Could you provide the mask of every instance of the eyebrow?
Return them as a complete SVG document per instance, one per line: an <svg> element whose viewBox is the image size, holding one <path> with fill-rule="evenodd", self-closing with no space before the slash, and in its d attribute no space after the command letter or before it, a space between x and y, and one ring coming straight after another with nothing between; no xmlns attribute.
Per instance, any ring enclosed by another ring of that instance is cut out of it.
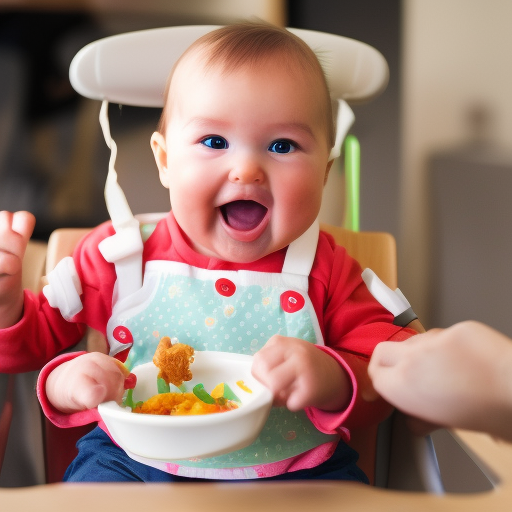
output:
<svg viewBox="0 0 512 512"><path fill-rule="evenodd" d="M277 131L295 130L304 133L311 138L316 139L315 133L312 129L311 126L305 123L297 122L279 122L277 123L269 123L269 129ZM207 126L214 125L222 127L229 127L231 122L214 118L195 116L186 123L185 128L191 125L202 126Z"/></svg>
<svg viewBox="0 0 512 512"><path fill-rule="evenodd" d="M215 125L228 127L230 123L219 119L197 116L195 116L188 121L185 125L185 128L190 125L203 126Z"/></svg>
<svg viewBox="0 0 512 512"><path fill-rule="evenodd" d="M315 138L315 134L310 125L304 123L296 122L292 122L288 123L276 123L271 126L277 130L285 130L290 129L306 133L308 135L313 138Z"/></svg>

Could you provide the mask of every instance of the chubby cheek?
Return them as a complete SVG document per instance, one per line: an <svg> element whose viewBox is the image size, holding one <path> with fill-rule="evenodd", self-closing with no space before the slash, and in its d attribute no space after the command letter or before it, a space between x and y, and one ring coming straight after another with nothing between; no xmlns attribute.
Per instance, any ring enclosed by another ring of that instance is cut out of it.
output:
<svg viewBox="0 0 512 512"><path fill-rule="evenodd" d="M194 167L183 165L175 165L169 173L169 187L171 200L177 204L182 203L187 204L190 209L194 207L196 202L204 202L209 194L210 184L206 176Z"/></svg>
<svg viewBox="0 0 512 512"><path fill-rule="evenodd" d="M276 207L276 211L282 219L292 224L299 224L303 223L307 224L306 229L314 221L318 214L321 204L323 188L323 181L316 179L307 179L308 177L297 176L296 178L291 179L275 188L276 192L274 196Z"/></svg>
<svg viewBox="0 0 512 512"><path fill-rule="evenodd" d="M213 199L212 188L205 179L197 181L179 179L170 181L170 197L171 207L179 224L187 233L190 237L190 230L192 229L197 233L211 229L215 219L216 211L213 205Z"/></svg>

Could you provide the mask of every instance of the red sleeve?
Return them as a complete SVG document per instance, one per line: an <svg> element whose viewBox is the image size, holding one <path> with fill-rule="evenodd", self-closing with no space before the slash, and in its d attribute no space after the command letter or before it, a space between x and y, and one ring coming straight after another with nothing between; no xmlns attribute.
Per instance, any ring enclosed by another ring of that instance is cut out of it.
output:
<svg viewBox="0 0 512 512"><path fill-rule="evenodd" d="M25 290L24 294L24 311L22 319L12 327L0 330L0 373L18 373L38 370L59 353L80 341L85 332L85 326L65 321L57 310L50 307L42 293L36 295L29 291Z"/></svg>
<svg viewBox="0 0 512 512"><path fill-rule="evenodd" d="M87 325L105 334L106 323L111 313L112 292L115 280L114 268L104 260L98 249L98 242L113 233L110 223L106 223L95 229L79 243L74 253L75 265L82 285L83 293L81 297L84 308L70 321L66 321L61 315L59 310L51 308L42 292L37 295L25 289L23 317L17 324L9 328L0 330L0 373L16 373L37 370L41 368L56 355L73 346L83 338Z"/></svg>
<svg viewBox="0 0 512 512"><path fill-rule="evenodd" d="M382 341L402 341L415 334L413 330L393 325L393 315L383 308L371 295L361 277L362 270L358 263L346 253L345 249L335 245L331 237L324 234L320 238L317 256L310 278L310 294L322 327L326 346L325 351L331 353L345 369L352 382L352 397L348 408L343 411L331 412L309 409L308 414L320 431L331 432L358 427L364 427L380 422L390 414L392 407L375 394L367 372L368 363L375 346Z"/></svg>

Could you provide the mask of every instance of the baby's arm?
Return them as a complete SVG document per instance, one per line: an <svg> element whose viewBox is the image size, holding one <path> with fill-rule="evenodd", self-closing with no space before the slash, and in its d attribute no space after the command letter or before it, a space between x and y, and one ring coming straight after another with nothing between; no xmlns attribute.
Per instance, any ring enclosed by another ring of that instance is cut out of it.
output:
<svg viewBox="0 0 512 512"><path fill-rule="evenodd" d="M22 267L22 262L27 245L35 225L35 218L31 213L23 211L14 213L3 211L0 214L0 329L10 327L19 321L23 312Z"/></svg>
<svg viewBox="0 0 512 512"><path fill-rule="evenodd" d="M376 390L388 401L406 413L435 424L484 431L512 440L512 341L497 331L477 322L464 322L443 330L436 329L414 337L400 344L382 343L376 348L370 363L369 372Z"/></svg>
<svg viewBox="0 0 512 512"><path fill-rule="evenodd" d="M274 404L278 406L285 406L290 410L295 411L310 407L314 407L328 411L344 410L348 405L353 392L350 377L337 360L317 347L310 343L300 339L275 335L266 344L262 349L255 354L252 369L253 375L270 389L274 395Z"/></svg>
<svg viewBox="0 0 512 512"><path fill-rule="evenodd" d="M125 389L133 384L129 376L129 371L117 360L104 354L96 352L91 352L67 361L56 367L47 378L45 388L47 400L54 408L63 413L68 414L95 408L101 403L110 400L120 401Z"/></svg>

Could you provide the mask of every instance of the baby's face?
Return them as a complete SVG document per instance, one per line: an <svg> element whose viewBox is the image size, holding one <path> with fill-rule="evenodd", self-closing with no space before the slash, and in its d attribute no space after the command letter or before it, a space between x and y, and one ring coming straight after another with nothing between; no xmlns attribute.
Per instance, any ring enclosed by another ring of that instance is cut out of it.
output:
<svg viewBox="0 0 512 512"><path fill-rule="evenodd" d="M301 70L291 74L283 65L247 67L225 74L215 67L205 71L201 60L192 56L180 64L173 77L168 106L168 124L164 135L153 134L152 145L163 185L169 188L172 208L178 223L200 253L224 260L240 262L254 261L286 246L300 235L313 223L319 212L323 188L329 167L328 159L330 151L322 99L317 81Z"/></svg>

